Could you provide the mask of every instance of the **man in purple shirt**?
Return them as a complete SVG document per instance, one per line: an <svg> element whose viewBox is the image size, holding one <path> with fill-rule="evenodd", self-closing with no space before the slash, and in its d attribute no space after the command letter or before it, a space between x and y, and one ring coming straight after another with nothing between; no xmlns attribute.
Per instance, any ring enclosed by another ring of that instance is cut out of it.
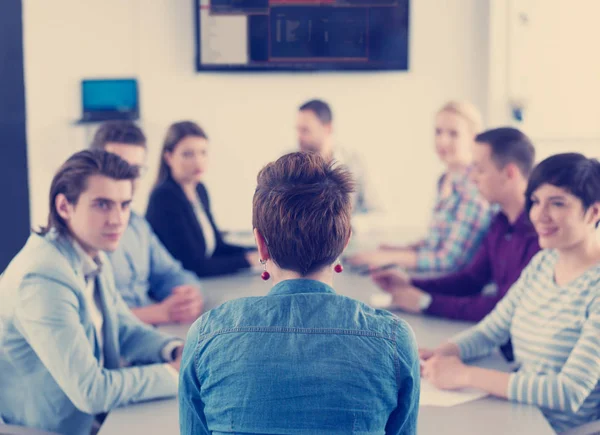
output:
<svg viewBox="0 0 600 435"><path fill-rule="evenodd" d="M478 134L474 148L474 166L473 177L482 195L491 203L498 204L501 210L494 218L480 248L469 265L459 272L437 278L425 279L412 278L398 270L389 270L372 274L373 278L380 287L392 294L392 304L389 308L396 308L410 312L469 321L478 321L485 317L504 296L533 256L540 250L536 233L525 212L525 194L528 178L535 160L534 146L526 135L514 128L497 128ZM493 295L484 294L483 289L490 283L495 284L496 290Z"/></svg>

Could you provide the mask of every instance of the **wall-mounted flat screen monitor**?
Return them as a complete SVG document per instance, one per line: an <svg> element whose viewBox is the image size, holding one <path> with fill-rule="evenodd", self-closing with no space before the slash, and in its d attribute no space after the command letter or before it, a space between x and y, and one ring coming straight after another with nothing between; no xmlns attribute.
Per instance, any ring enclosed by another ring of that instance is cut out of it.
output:
<svg viewBox="0 0 600 435"><path fill-rule="evenodd" d="M409 18L409 0L195 0L196 36L196 70L201 71L265 71L282 70L286 71L345 70L408 70Z"/></svg>

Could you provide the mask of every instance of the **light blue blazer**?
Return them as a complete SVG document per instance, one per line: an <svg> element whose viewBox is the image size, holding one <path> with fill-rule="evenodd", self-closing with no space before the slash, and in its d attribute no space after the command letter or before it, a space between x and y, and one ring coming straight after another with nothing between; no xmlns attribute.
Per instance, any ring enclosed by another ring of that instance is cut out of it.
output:
<svg viewBox="0 0 600 435"><path fill-rule="evenodd" d="M10 264L0 280L0 416L6 423L32 427L65 434L89 434L95 414L105 413L118 406L130 403L176 395L178 384L161 359L161 350L174 337L168 337L145 325L132 315L115 288L112 270L107 255L101 254L102 270L96 279L104 318L104 366L99 365L100 349L84 294L85 280L82 274L82 261L69 239L52 232L44 236L32 234L23 248ZM121 369L120 359L130 362L133 366Z"/></svg>

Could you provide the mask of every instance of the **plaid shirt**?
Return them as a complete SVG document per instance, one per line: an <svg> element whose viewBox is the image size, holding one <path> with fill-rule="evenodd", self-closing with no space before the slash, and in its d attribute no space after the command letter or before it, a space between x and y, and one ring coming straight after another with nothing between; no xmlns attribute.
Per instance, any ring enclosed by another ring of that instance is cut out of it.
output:
<svg viewBox="0 0 600 435"><path fill-rule="evenodd" d="M469 176L471 170L469 169L461 173L446 174L440 179L438 194L428 232L428 237L416 246L417 258L417 271L424 272L446 273L461 269L469 263L483 239L491 221L492 213L490 205L481 195ZM451 193L447 197L443 197L441 190L445 176L450 177Z"/></svg>

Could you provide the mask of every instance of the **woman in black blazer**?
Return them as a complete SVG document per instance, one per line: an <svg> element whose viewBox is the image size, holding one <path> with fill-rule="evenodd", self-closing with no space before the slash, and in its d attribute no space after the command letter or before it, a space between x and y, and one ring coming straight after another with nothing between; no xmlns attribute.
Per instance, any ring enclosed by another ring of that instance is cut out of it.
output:
<svg viewBox="0 0 600 435"><path fill-rule="evenodd" d="M211 214L208 192L201 180L206 167L208 141L204 130L192 122L186 121L173 124L168 130L163 147L158 179L150 197L146 217L158 237L174 257L180 261L186 269L193 271L199 276L212 276L228 274L250 267L250 261L255 260L257 254L239 246L230 245L224 242Z"/></svg>

